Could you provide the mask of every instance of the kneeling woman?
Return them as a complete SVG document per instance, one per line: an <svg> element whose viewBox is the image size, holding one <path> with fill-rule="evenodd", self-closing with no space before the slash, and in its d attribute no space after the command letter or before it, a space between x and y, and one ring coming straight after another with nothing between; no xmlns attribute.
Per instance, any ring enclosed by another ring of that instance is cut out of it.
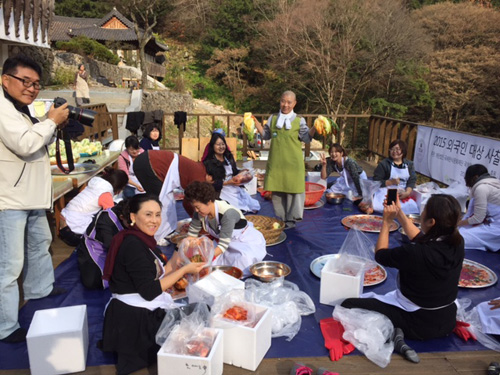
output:
<svg viewBox="0 0 500 375"><path fill-rule="evenodd" d="M266 243L262 233L255 229L252 223L246 220L245 216L237 209L226 202L215 199L216 193L212 185L206 182L194 181L185 190L185 200L191 203L195 211L188 233L189 236L197 236L202 228L219 241L215 251L214 265L229 265L239 267L245 276L251 275L248 268L254 263L262 260L266 254Z"/></svg>
<svg viewBox="0 0 500 375"><path fill-rule="evenodd" d="M395 350L411 361L418 362L418 355L403 342L404 335L412 339L424 340L443 337L451 333L455 327L457 307L455 303L458 292L458 284L464 256L464 242L456 227L460 216L460 205L454 197L440 194L430 197L421 217L421 232L407 217L401 209L399 200L390 206L385 205L382 228L375 249L375 260L383 266L397 268L399 272L398 279L398 289L385 295L369 293L363 296L372 298L358 298L346 299L341 306L348 308L360 308L376 311L385 315L391 320L395 328ZM389 240L389 228L394 218L400 222L407 236L415 242L388 250Z"/></svg>
<svg viewBox="0 0 500 375"><path fill-rule="evenodd" d="M165 315L164 309L174 307L174 302L166 290L188 273L198 273L203 267L205 263L191 263L178 269L176 255L167 264L164 257L156 247L155 233L158 229L161 222L161 205L157 197L147 194L140 194L131 198L129 202L129 228L118 233L113 239L106 261L103 277L109 281L109 288L112 293L112 297L106 309L103 331L103 339L100 346L103 351L117 352L117 374L127 374L146 367L156 362L156 355L159 348L155 341L155 335Z"/></svg>

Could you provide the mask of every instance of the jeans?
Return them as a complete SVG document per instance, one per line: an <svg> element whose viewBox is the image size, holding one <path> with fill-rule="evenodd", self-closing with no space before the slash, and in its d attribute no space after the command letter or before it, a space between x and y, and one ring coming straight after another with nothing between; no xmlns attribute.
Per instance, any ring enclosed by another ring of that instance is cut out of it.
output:
<svg viewBox="0 0 500 375"><path fill-rule="evenodd" d="M23 290L25 299L43 298L51 292L54 281L54 273L51 256L49 250L52 238L46 215L45 210L0 210L0 339L4 338L20 327L18 322L19 294L17 280L23 271Z"/></svg>

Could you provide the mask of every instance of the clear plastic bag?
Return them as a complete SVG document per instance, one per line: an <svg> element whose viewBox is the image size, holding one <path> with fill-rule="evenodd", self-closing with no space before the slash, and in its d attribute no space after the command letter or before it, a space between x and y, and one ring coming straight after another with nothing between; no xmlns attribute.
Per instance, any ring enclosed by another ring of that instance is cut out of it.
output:
<svg viewBox="0 0 500 375"><path fill-rule="evenodd" d="M212 316L226 322L233 324L240 324L249 327L254 327L258 322L255 305L252 304L245 300L245 294L244 290L234 290L225 294L216 300L212 307Z"/></svg>
<svg viewBox="0 0 500 375"><path fill-rule="evenodd" d="M337 304L333 312L333 318L341 322L345 330L343 336L343 338L353 344L359 350L370 360L379 366L385 368L390 363L391 355L394 349L394 345L392 339L394 328L392 323L385 315L372 311L358 308L348 309Z"/></svg>
<svg viewBox="0 0 500 375"><path fill-rule="evenodd" d="M416 190L421 193L424 194L435 194L440 192L440 188L439 185L432 181L430 181L416 186Z"/></svg>
<svg viewBox="0 0 500 375"><path fill-rule="evenodd" d="M247 279L245 283L245 292L247 300L257 304L263 305L271 309L273 317L272 320L272 338L285 336L289 342L297 334L300 329L301 323L301 316L305 316L314 313L316 310L314 303L308 295L304 292L299 290L296 284L284 280L280 280L269 283L263 283L253 279Z"/></svg>
<svg viewBox="0 0 500 375"><path fill-rule="evenodd" d="M348 271L348 269L343 270L350 267L354 264L359 262L364 263L363 267L365 271L377 266L377 264L374 259L374 245L368 236L354 226L354 227L350 229L339 251L339 261L337 262L336 271Z"/></svg>
<svg viewBox="0 0 500 375"><path fill-rule="evenodd" d="M235 184L239 184L242 185L250 182L253 178L253 174L248 170L244 170L242 171L232 178L232 180Z"/></svg>
<svg viewBox="0 0 500 375"><path fill-rule="evenodd" d="M470 327L467 327L475 336L477 340L484 346L490 349L495 351L500 352L500 343L495 339L489 335L483 332L482 325L478 312L476 307L466 311L472 304L471 300L467 298L462 298L457 300L457 320L459 320L470 324Z"/></svg>
<svg viewBox="0 0 500 375"><path fill-rule="evenodd" d="M197 275L186 275L190 283L194 282L210 273L212 263L214 255L215 248L212 240L205 236L200 237L187 237L179 243L179 253L182 264L188 264L192 262L201 262L206 263L206 267Z"/></svg>
<svg viewBox="0 0 500 375"><path fill-rule="evenodd" d="M381 181L376 181L365 179L360 179L360 183L362 191L362 200L358 207L363 211L370 214L373 213L373 198L374 194L381 186Z"/></svg>
<svg viewBox="0 0 500 375"><path fill-rule="evenodd" d="M194 303L188 305L166 310L166 314L156 334L156 343L161 346L167 339L174 328L184 320L188 323L197 327L202 326L209 326L210 320L210 312L208 306L203 303Z"/></svg>

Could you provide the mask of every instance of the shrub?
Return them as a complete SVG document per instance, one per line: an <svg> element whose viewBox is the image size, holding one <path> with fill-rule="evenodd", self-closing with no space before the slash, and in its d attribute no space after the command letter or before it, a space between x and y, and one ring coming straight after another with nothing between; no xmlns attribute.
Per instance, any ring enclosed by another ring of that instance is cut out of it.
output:
<svg viewBox="0 0 500 375"><path fill-rule="evenodd" d="M67 42L56 42L56 48L64 50L69 52L76 53L82 55L88 56L96 60L106 62L115 65L117 65L119 61L119 57L114 54L107 48L103 45L96 41L88 38L84 36L78 36L73 38Z"/></svg>
<svg viewBox="0 0 500 375"><path fill-rule="evenodd" d="M76 70L68 68L62 67L58 67L55 71L51 79L51 83L54 85L70 85L74 83Z"/></svg>

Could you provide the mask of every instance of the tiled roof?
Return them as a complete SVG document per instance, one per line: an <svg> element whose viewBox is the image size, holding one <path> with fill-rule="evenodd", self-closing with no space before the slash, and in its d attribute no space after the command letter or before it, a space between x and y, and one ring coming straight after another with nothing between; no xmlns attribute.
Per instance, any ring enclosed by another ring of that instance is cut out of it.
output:
<svg viewBox="0 0 500 375"><path fill-rule="evenodd" d="M72 17L54 16L52 22L50 32L50 39L52 42L61 41L69 41L74 36L84 36L99 41L116 41L129 42L138 40L134 28L134 24L114 8L102 18L86 18ZM115 29L103 28L101 27L114 17L115 17L129 29ZM156 50L167 50L169 47L153 39L148 44ZM155 49L151 44L157 45Z"/></svg>

